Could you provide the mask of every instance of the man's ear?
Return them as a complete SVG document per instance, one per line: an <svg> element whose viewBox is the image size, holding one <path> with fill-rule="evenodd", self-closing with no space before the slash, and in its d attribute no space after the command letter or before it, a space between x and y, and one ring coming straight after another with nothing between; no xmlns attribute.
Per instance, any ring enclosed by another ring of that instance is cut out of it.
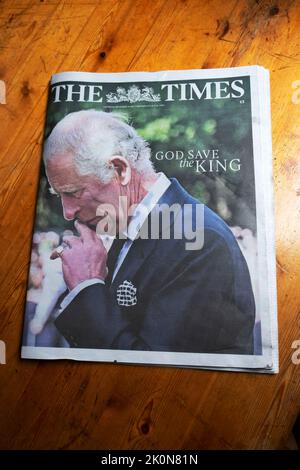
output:
<svg viewBox="0 0 300 470"><path fill-rule="evenodd" d="M110 164L114 167L115 171L115 175L121 185L125 186L130 182L131 178L131 168L128 162L124 157L120 156L115 156L110 160Z"/></svg>

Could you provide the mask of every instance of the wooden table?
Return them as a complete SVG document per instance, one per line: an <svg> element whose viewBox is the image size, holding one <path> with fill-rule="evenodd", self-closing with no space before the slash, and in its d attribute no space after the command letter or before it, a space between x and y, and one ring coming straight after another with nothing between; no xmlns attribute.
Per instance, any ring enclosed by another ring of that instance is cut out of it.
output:
<svg viewBox="0 0 300 470"><path fill-rule="evenodd" d="M300 294L299 284L300 136L300 94L293 86L299 87L300 73L300 1L172 0L69 0L63 1L5 0L0 3L0 78L6 84L6 104L0 104L0 130L1 226L0 339L5 341L7 349L6 365L0 365L0 448L5 449L241 449L253 448L275 449L296 447L291 437L291 429L300 409L300 366L292 363L292 342L300 339L299 322ZM275 183L277 263L280 348L280 374L273 376L153 367L20 360L20 343L26 283L48 84L51 74L65 70L104 72L225 67L260 63L271 71L273 140Z"/></svg>

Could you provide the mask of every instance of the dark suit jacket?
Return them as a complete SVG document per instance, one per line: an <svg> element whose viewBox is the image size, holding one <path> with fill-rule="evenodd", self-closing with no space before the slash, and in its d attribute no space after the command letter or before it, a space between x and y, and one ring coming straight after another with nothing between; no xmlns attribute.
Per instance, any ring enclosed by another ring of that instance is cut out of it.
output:
<svg viewBox="0 0 300 470"><path fill-rule="evenodd" d="M204 248L196 250L185 250L186 239L139 239L135 240L113 282L109 285L96 284L83 289L67 307L56 320L56 326L72 347L106 349L145 350L162 351L243 354L253 354L253 331L255 315L255 306L248 269L245 260L231 231L221 218L205 206L204 211ZM183 205L188 203L192 209L190 217L195 229L196 220L194 210L199 202L188 194L176 180L172 179L171 184L159 203ZM117 289L125 280L130 281L137 289L137 305L124 307L117 305ZM181 216L179 211L172 222Z"/></svg>

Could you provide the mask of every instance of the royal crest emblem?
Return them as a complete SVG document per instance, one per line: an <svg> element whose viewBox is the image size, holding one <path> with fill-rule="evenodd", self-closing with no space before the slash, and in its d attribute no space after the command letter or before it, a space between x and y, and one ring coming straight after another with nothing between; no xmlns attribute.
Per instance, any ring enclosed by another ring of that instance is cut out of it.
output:
<svg viewBox="0 0 300 470"><path fill-rule="evenodd" d="M119 87L116 89L116 93L111 92L106 95L107 103L114 103L127 102L134 103L143 101L150 102L157 102L162 100L159 94L155 94L153 88L145 86L141 89L135 85L131 85L127 91L124 87Z"/></svg>

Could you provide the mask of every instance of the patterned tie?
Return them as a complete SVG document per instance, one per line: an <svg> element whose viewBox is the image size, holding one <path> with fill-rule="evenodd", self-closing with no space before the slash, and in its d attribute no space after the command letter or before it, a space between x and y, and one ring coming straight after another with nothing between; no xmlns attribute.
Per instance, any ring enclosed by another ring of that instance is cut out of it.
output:
<svg viewBox="0 0 300 470"><path fill-rule="evenodd" d="M119 255L124 244L127 240L126 238L124 239L115 238L115 239L108 253L107 262L108 274L105 280L108 284L111 284L114 271L117 261Z"/></svg>

